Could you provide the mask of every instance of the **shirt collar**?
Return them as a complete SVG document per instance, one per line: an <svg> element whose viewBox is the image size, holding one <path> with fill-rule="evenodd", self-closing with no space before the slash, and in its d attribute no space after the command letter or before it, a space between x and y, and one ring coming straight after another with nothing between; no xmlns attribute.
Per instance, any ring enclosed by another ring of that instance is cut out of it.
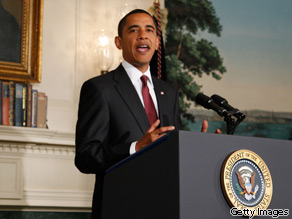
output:
<svg viewBox="0 0 292 219"><path fill-rule="evenodd" d="M133 84L136 84L138 80L140 83L141 81L141 79L140 79L142 75L146 75L148 79L148 82L150 82L150 85L153 86L153 84L150 69L150 65L147 70L144 74L135 67L126 61L124 59L122 62L122 66L123 66L125 70Z"/></svg>

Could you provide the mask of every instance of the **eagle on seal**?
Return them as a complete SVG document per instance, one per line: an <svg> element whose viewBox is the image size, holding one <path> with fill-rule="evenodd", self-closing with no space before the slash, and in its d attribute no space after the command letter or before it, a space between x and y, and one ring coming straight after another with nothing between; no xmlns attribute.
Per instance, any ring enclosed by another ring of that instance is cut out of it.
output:
<svg viewBox="0 0 292 219"><path fill-rule="evenodd" d="M255 178L256 174L254 172L250 167L246 166L241 166L236 172L237 177L240 185L243 190L243 191L240 192L240 195L244 196L246 200L250 201L253 197L255 200L255 196L258 190L258 186L257 184L254 191L252 191L254 187L255 183Z"/></svg>

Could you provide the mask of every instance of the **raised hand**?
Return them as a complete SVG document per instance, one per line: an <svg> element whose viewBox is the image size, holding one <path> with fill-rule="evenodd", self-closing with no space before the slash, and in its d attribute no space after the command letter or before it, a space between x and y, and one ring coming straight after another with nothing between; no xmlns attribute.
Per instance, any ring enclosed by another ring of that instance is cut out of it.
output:
<svg viewBox="0 0 292 219"><path fill-rule="evenodd" d="M170 131L172 131L176 128L173 126L168 126L157 128L159 126L160 122L160 120L156 120L147 131L141 139L137 142L135 147L136 151L140 151L139 150L153 142L166 134Z"/></svg>

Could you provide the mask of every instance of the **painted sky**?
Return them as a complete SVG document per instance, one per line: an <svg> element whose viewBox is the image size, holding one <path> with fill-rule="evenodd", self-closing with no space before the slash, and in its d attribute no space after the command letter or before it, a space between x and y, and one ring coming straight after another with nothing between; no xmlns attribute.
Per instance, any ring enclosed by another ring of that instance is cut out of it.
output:
<svg viewBox="0 0 292 219"><path fill-rule="evenodd" d="M292 112L292 0L211 0L214 6L217 14L223 27L221 37L203 33L201 37L206 38L215 44L224 60L224 65L228 69L220 81L208 77L196 78L197 83L203 85L202 91L207 95L218 94L228 99L231 104L243 110L256 109L272 111Z"/></svg>

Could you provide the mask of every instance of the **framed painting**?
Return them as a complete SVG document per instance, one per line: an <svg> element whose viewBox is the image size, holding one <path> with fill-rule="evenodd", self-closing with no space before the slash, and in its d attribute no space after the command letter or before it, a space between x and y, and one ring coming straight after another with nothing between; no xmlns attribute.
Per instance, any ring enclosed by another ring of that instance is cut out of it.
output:
<svg viewBox="0 0 292 219"><path fill-rule="evenodd" d="M43 6L43 0L0 0L0 80L5 80L36 83L41 81L41 63L42 41L42 28Z"/></svg>

